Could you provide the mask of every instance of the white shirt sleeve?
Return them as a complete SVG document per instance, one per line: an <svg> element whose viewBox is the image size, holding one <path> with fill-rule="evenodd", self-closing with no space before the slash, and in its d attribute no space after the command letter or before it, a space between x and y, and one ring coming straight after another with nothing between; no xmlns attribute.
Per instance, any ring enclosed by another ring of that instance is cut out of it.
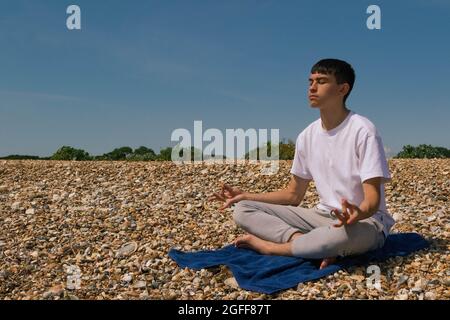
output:
<svg viewBox="0 0 450 320"><path fill-rule="evenodd" d="M382 183L386 183L391 180L391 176L389 171L388 164L385 154L383 144L380 136L372 134L366 134L358 146L359 164L361 182L363 182L368 179L378 177L382 177Z"/></svg>
<svg viewBox="0 0 450 320"><path fill-rule="evenodd" d="M296 142L295 153L292 167L290 172L295 175L301 178L309 180L312 180L313 178L308 168L306 158L304 152L305 150L303 141L302 137L304 136L301 133L298 137Z"/></svg>

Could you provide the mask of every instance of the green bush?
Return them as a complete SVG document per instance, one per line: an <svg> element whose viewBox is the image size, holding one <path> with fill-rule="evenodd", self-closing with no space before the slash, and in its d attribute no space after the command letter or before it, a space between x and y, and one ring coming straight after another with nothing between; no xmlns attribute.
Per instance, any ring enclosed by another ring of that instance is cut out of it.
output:
<svg viewBox="0 0 450 320"><path fill-rule="evenodd" d="M127 147L123 147L117 148L110 152L103 155L103 159L106 160L118 161L125 160L131 155L132 155L133 151L131 147L125 146Z"/></svg>
<svg viewBox="0 0 450 320"><path fill-rule="evenodd" d="M92 158L89 154L89 153L83 150L74 148L69 146L64 146L59 149L52 155L50 159L53 160L73 160L80 161L91 160Z"/></svg>
<svg viewBox="0 0 450 320"><path fill-rule="evenodd" d="M171 161L171 157L172 149L171 147L168 147L160 150L160 154L157 156L156 160L165 161Z"/></svg>
<svg viewBox="0 0 450 320"><path fill-rule="evenodd" d="M104 161L109 160L104 156L106 155L96 155L98 156L93 156L93 160L96 161Z"/></svg>
<svg viewBox="0 0 450 320"><path fill-rule="evenodd" d="M203 160L203 155L202 150L196 148L192 146L190 148L183 148L178 145L173 148L170 149L171 154L175 149L175 152L178 152L179 157L184 157L185 153L190 153L190 157L189 158L188 156L186 161L195 161L195 152L200 158L200 160ZM170 153L170 156L168 160L172 160L171 155ZM161 153L162 155L162 151L161 149Z"/></svg>
<svg viewBox="0 0 450 320"><path fill-rule="evenodd" d="M156 156L155 152L151 149L144 146L140 146L140 147L134 150L133 154L136 155L140 155L144 156L145 155L156 157Z"/></svg>
<svg viewBox="0 0 450 320"><path fill-rule="evenodd" d="M295 151L295 142L291 141L293 140L288 140L288 142L287 143L281 142L279 146L280 161L281 160L292 160L294 159Z"/></svg>
<svg viewBox="0 0 450 320"><path fill-rule="evenodd" d="M144 146L141 146L133 151L133 153L127 156L127 160L134 161L151 161L156 160L157 156L153 150Z"/></svg>
<svg viewBox="0 0 450 320"><path fill-rule="evenodd" d="M281 142L277 145L274 145L276 149L278 145L279 160L293 160L295 152L295 144L292 140L288 140L288 142ZM245 158L246 160L250 159L250 155L252 155L252 159L255 159L255 155L257 160L260 160L260 152L262 152L262 154L266 154L270 157L272 157L270 147L271 149L271 142L269 141L266 146L265 148L260 149L260 147L256 148L245 154ZM266 148L267 148L268 149L266 152Z"/></svg>
<svg viewBox="0 0 450 320"><path fill-rule="evenodd" d="M393 158L428 158L426 159L435 158L450 158L450 150L443 147L436 147L429 145L422 144L416 147L409 145L404 146L401 152L400 152Z"/></svg>
<svg viewBox="0 0 450 320"><path fill-rule="evenodd" d="M117 148L110 152L104 154L100 156L95 156L93 160L106 161L125 161L123 160L132 161L170 161L171 159L172 148L168 147L168 148L161 149L160 154L156 154L152 149L144 146L141 146L133 151L131 147L125 147Z"/></svg>

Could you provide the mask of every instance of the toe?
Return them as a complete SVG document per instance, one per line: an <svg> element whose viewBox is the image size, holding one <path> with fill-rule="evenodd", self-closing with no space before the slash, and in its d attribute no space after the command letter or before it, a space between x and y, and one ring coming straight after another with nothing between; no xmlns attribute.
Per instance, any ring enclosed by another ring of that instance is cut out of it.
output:
<svg viewBox="0 0 450 320"><path fill-rule="evenodd" d="M234 242L235 246L240 246L238 245L242 244L243 240L244 237L242 236L240 236L236 238Z"/></svg>
<svg viewBox="0 0 450 320"><path fill-rule="evenodd" d="M326 258L321 262L320 269L321 269L325 268L336 261L336 258Z"/></svg>

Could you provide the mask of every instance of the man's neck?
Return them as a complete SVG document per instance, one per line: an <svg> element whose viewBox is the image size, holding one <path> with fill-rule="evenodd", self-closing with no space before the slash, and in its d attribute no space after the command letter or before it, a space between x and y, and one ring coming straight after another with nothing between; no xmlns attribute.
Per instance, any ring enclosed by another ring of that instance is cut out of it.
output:
<svg viewBox="0 0 450 320"><path fill-rule="evenodd" d="M350 112L351 111L344 106L343 106L339 108L320 109L320 114L322 123L322 127L326 130L329 131L335 128L341 124L346 118Z"/></svg>

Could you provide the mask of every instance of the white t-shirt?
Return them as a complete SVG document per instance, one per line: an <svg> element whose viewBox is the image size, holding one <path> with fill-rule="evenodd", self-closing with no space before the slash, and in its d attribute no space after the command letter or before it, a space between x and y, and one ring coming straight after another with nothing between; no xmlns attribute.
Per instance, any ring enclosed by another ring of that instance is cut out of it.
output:
<svg viewBox="0 0 450 320"><path fill-rule="evenodd" d="M364 195L362 183L369 178L382 177L379 209L372 217L383 224L383 230L386 237L395 222L386 209L384 183L389 182L391 178L381 138L372 122L366 118L351 111L345 120L335 128L328 131L324 129L320 118L312 123L300 133L296 141L295 155L292 167L291 173L304 179L314 180L320 201L317 207L328 210L337 209L342 211L341 199L345 198L351 203L359 206L364 199Z"/></svg>

